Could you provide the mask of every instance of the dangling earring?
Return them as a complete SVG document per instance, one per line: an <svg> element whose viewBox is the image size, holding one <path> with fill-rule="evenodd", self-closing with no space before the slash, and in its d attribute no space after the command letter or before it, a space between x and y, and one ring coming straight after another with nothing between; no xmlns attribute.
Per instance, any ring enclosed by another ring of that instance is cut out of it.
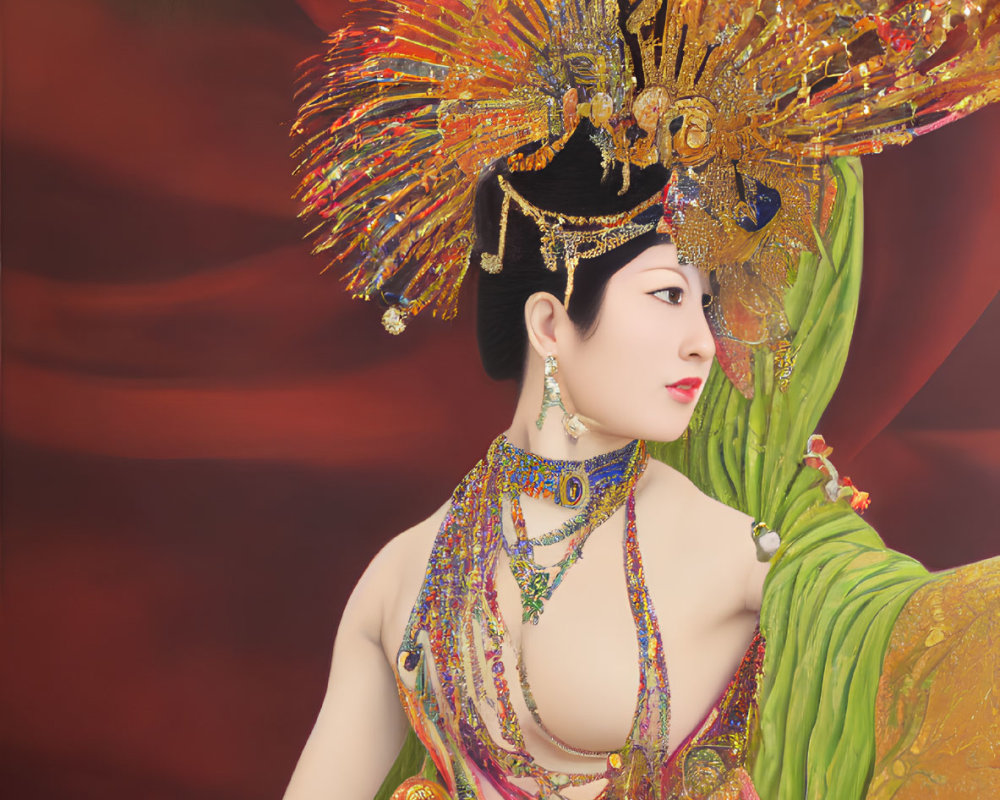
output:
<svg viewBox="0 0 1000 800"><path fill-rule="evenodd" d="M549 408L558 407L565 413L565 407L562 400L559 386L555 376L558 371L558 364L556 356L552 355L545 355L543 396L540 411L536 423L538 429L542 428Z"/></svg>
<svg viewBox="0 0 1000 800"><path fill-rule="evenodd" d="M578 439L581 435L587 432L587 428L577 415L568 413L562 400L561 393L556 377L558 370L558 363L556 355L546 355L545 359L543 395L541 407L536 423L538 430L542 428L549 408L555 407L561 409L563 413L562 421L564 429L568 435L574 439Z"/></svg>

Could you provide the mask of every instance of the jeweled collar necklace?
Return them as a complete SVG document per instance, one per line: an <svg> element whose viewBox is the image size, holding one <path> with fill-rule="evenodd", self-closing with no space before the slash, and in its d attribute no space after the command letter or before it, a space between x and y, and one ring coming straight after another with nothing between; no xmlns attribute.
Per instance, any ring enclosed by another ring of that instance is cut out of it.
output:
<svg viewBox="0 0 1000 800"><path fill-rule="evenodd" d="M550 498L558 505L570 508L584 507L591 497L626 481L637 460L645 460L645 447L639 440L634 440L623 447L582 461L549 459L526 451L513 444L502 434L499 438L498 464L503 477L508 486L532 497Z"/></svg>

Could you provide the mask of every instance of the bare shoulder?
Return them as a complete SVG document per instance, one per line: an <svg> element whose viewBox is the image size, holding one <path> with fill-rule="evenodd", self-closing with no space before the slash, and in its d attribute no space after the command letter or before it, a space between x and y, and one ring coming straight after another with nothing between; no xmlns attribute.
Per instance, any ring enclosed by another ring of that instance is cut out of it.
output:
<svg viewBox="0 0 1000 800"><path fill-rule="evenodd" d="M430 516L394 537L383 547L371 562L368 569L378 575L390 574L398 578L402 572L416 567L415 560L421 562L420 567L425 564L436 536L451 501L444 504Z"/></svg>
<svg viewBox="0 0 1000 800"><path fill-rule="evenodd" d="M643 498L653 513L667 523L668 536L662 537L676 554L680 548L702 563L709 558L717 574L746 587L746 608L752 611L759 611L761 592L769 564L758 562L752 536L752 517L707 495L684 475L664 463L651 458L647 469L648 485Z"/></svg>
<svg viewBox="0 0 1000 800"><path fill-rule="evenodd" d="M658 510L669 511L670 515L678 524L693 531L697 530L699 538L706 541L713 547L724 544L729 545L723 549L735 560L741 561L747 553L752 559L754 550L750 537L750 532L753 521L750 516L719 501L704 493L686 476L669 466L651 458L647 468L648 483L641 497Z"/></svg>
<svg viewBox="0 0 1000 800"><path fill-rule="evenodd" d="M391 539L372 560L362 577L355 592L362 592L377 603L379 611L378 624L378 637L387 656L392 661L401 639L409 613L419 591L434 542L449 505L449 500L430 516Z"/></svg>

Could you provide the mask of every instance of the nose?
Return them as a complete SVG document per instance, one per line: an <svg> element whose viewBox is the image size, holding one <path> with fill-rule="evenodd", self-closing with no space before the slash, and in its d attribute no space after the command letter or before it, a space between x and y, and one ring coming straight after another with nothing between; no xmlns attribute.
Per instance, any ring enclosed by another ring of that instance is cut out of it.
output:
<svg viewBox="0 0 1000 800"><path fill-rule="evenodd" d="M681 355L685 360L702 362L711 360L715 355L716 350L715 341L704 310L701 304L689 304L685 333L681 342Z"/></svg>

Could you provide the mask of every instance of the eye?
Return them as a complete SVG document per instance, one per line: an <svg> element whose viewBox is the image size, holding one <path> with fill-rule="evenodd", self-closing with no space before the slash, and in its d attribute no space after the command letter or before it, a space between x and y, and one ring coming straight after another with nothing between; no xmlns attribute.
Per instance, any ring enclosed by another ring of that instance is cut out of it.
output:
<svg viewBox="0 0 1000 800"><path fill-rule="evenodd" d="M681 287L669 287L651 293L653 296L670 305L680 305L683 299L684 291Z"/></svg>

